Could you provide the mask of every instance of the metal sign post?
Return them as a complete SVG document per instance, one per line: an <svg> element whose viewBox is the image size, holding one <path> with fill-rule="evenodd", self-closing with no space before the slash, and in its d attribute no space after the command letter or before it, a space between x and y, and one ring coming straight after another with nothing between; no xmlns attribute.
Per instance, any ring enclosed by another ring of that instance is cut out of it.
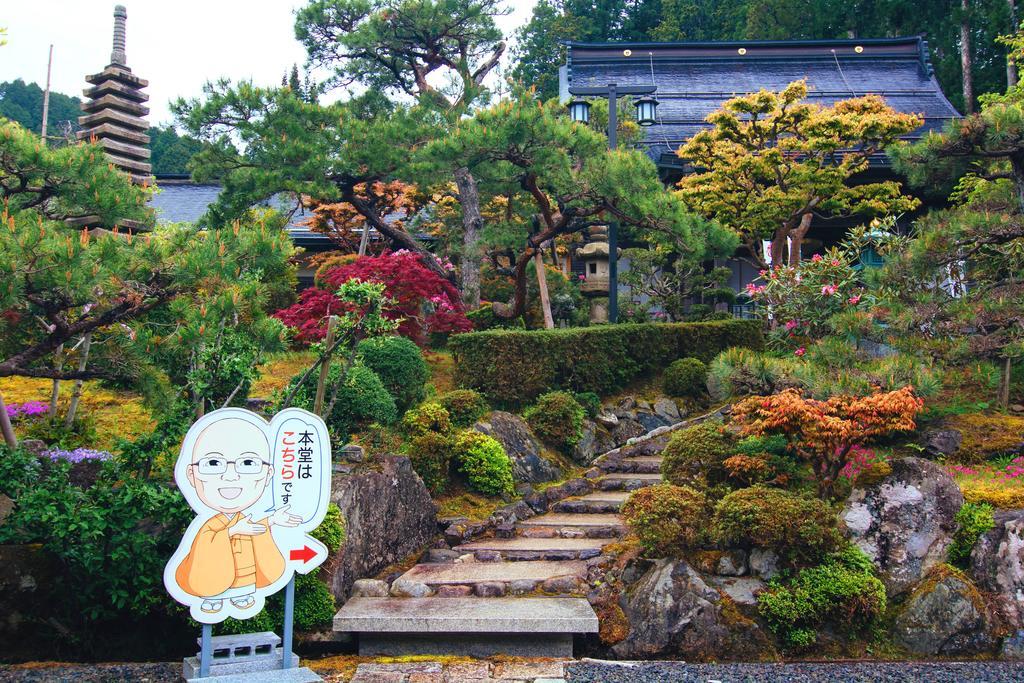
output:
<svg viewBox="0 0 1024 683"><path fill-rule="evenodd" d="M283 630L283 646L282 669L288 669L291 665L293 642L294 591L295 589L295 581L293 577L286 586L285 593L284 619Z"/></svg>

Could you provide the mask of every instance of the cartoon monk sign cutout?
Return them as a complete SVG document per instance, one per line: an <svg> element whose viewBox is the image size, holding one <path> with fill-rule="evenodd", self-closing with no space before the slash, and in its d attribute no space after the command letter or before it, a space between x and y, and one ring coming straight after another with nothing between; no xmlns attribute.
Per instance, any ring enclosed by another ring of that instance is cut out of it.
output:
<svg viewBox="0 0 1024 683"><path fill-rule="evenodd" d="M305 575L326 560L328 548L308 534L322 522L329 504L331 468L330 438L322 418L304 410L291 407L275 415L270 423L248 409L228 408L211 412L195 422L186 435L175 468L175 482L196 514L164 571L164 584L172 597L190 608L191 616L201 623L216 624L229 617L246 620L263 610L265 598L284 587L296 571Z"/></svg>

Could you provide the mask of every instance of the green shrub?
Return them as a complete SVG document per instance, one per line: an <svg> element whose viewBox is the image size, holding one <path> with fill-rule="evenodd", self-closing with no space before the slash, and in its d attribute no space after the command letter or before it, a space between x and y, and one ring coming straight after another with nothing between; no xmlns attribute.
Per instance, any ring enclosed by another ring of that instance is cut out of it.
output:
<svg viewBox="0 0 1024 683"><path fill-rule="evenodd" d="M768 436L751 436L743 438L735 445L733 458L740 456L763 459L766 468L759 481L770 481L777 485L791 486L795 483L800 483L807 478L806 471L799 460L790 452L788 440L782 435L770 435ZM726 469L730 469L731 458L725 463Z"/></svg>
<svg viewBox="0 0 1024 683"><path fill-rule="evenodd" d="M845 633L853 634L866 631L876 624L886 609L885 587L875 575L872 563L860 550L851 545L831 556L821 565L801 570L787 583L773 582L768 589L758 595L758 610L772 631L791 649L803 649L815 644L817 627L828 623Z"/></svg>
<svg viewBox="0 0 1024 683"><path fill-rule="evenodd" d="M601 399L595 392L588 391L584 392L578 392L574 393L574 397L577 401L584 409L588 417L592 419L597 417L601 410Z"/></svg>
<svg viewBox="0 0 1024 683"><path fill-rule="evenodd" d="M716 540L725 545L746 545L773 550L793 563L813 563L838 546L841 539L837 526L835 512L822 500L775 488L755 486L731 492L720 501L715 510L712 528Z"/></svg>
<svg viewBox="0 0 1024 683"><path fill-rule="evenodd" d="M409 338L398 336L368 338L357 345L357 352L364 365L376 373L394 399L399 415L425 398L425 385L429 377L429 369L418 346Z"/></svg>
<svg viewBox="0 0 1024 683"><path fill-rule="evenodd" d="M466 476L470 487L474 490L486 495L510 495L514 490L511 461L500 443L487 435L471 430L466 430L457 435L454 446L454 454L458 464L459 471Z"/></svg>
<svg viewBox="0 0 1024 683"><path fill-rule="evenodd" d="M537 436L553 447L566 453L572 450L583 436L583 424L586 414L585 410L569 392L555 391L542 395L535 405L524 413L524 417Z"/></svg>
<svg viewBox="0 0 1024 683"><path fill-rule="evenodd" d="M979 504L965 502L954 518L957 526L948 553L948 559L951 564L964 568L969 564L971 552L980 537L994 527L993 509L991 505L983 503Z"/></svg>
<svg viewBox="0 0 1024 683"><path fill-rule="evenodd" d="M337 609L332 595L325 582L319 578L317 571L306 575L295 573L295 590L294 627L303 630L312 630L321 628L330 624ZM215 627L215 634L238 634L265 631L276 631L282 627L284 616L284 590L267 597L264 609L252 618L244 620L229 618Z"/></svg>
<svg viewBox="0 0 1024 683"><path fill-rule="evenodd" d="M431 432L426 432L414 437L407 446L407 452L414 470L419 475L430 492L435 495L443 493L447 488L449 481L449 465L453 448L452 442L450 438L442 434Z"/></svg>
<svg viewBox="0 0 1024 683"><path fill-rule="evenodd" d="M344 442L354 430L372 423L393 424L398 416L394 399L376 374L368 368L358 363L350 367L346 377L338 389L337 399L330 413L324 419L332 433L332 438ZM313 372L295 395L294 406L312 410L316 391L317 375ZM333 363L329 369L325 399L325 410L332 397L332 388L341 375L341 364ZM284 393L289 393L300 375L292 379Z"/></svg>
<svg viewBox="0 0 1024 683"><path fill-rule="evenodd" d="M78 414L70 427L65 426L63 418L59 416L54 418L44 418L30 421L22 429L21 434L23 439L37 439L42 441L52 448L71 450L82 447L91 448L96 444L99 438L95 420L91 415Z"/></svg>
<svg viewBox="0 0 1024 683"><path fill-rule="evenodd" d="M695 358L684 358L672 362L666 370L663 379L663 388L667 395L678 397L696 397L705 393L706 387L707 368L703 362Z"/></svg>
<svg viewBox="0 0 1024 683"><path fill-rule="evenodd" d="M481 417L489 411L489 407L486 401L478 392L467 389L458 389L439 395L436 400L448 411L453 425L457 427L467 427L473 424Z"/></svg>
<svg viewBox="0 0 1024 683"><path fill-rule="evenodd" d="M707 389L714 400L721 400L748 395L769 395L791 384L795 363L790 359L777 358L752 348L733 347L722 352L709 363L707 370Z"/></svg>
<svg viewBox="0 0 1024 683"><path fill-rule="evenodd" d="M344 541L346 532L344 518L339 507L333 503L329 503L324 519L319 526L309 534L323 543L328 549L332 553L338 550Z"/></svg>
<svg viewBox="0 0 1024 683"><path fill-rule="evenodd" d="M684 551L699 546L703 541L708 519L707 501L704 494L690 487L667 484L660 484L635 490L622 507L622 514L631 531L636 534L646 555L650 557L679 557Z"/></svg>
<svg viewBox="0 0 1024 683"><path fill-rule="evenodd" d="M429 433L446 434L450 432L452 426L449 413L443 406L436 402L430 401L408 411L402 418L402 428L411 435L415 436Z"/></svg>
<svg viewBox="0 0 1024 683"><path fill-rule="evenodd" d="M734 452L735 438L724 431L720 422L707 421L700 424L680 430L674 433L662 453L663 459L661 470L664 479L670 483L681 486L692 486L698 488L717 485L727 481L728 475L722 463Z"/></svg>
<svg viewBox="0 0 1024 683"><path fill-rule="evenodd" d="M603 396L619 390L638 377L653 374L675 359L692 356L708 362L721 350L734 346L762 348L763 340L760 321L733 320L697 323L663 323L625 324L533 331L495 330L454 335L448 345L456 360L455 371L458 385L480 391L495 405L510 407L522 406L546 391L557 388L573 391L592 391Z"/></svg>
<svg viewBox="0 0 1024 683"><path fill-rule="evenodd" d="M496 329L525 329L525 324L522 318L509 319L501 318L494 314L490 303L485 303L481 307L466 314L467 319L472 323L474 330L481 331Z"/></svg>

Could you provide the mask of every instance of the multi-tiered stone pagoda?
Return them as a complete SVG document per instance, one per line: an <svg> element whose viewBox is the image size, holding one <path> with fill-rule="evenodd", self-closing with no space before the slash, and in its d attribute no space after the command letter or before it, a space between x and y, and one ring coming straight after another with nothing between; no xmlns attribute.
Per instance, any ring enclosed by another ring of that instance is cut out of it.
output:
<svg viewBox="0 0 1024 683"><path fill-rule="evenodd" d="M129 174L134 182L141 184L148 181L151 174L148 123L144 118L150 111L144 104L150 97L142 91L149 85L147 81L133 74L126 64L126 8L118 4L114 10L114 36L110 64L100 73L87 76L85 80L93 86L85 89L83 94L89 99L81 105L85 115L79 117L80 130L78 134L79 140L94 140L103 147L112 163Z"/></svg>

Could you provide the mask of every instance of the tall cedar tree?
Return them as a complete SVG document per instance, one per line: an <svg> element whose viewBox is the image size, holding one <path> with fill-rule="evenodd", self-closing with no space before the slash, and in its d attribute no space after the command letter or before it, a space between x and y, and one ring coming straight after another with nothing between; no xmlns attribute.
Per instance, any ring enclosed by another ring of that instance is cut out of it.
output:
<svg viewBox="0 0 1024 683"><path fill-rule="evenodd" d="M359 83L373 89L417 97L423 105L437 108L453 123L469 111L485 92L484 81L497 66L506 46L494 19L506 13L500 0L315 0L296 14L296 35L306 48L312 63L336 69L337 84ZM463 249L460 273L460 286L465 304L474 309L480 302L480 259L478 238L482 225L479 194L476 181L464 166L456 164L453 173L463 213Z"/></svg>
<svg viewBox="0 0 1024 683"><path fill-rule="evenodd" d="M664 188L653 164L640 150L608 150L604 134L570 120L558 101L538 102L531 91L517 90L515 99L504 100L458 123L451 135L426 147L425 156L462 160L470 170L488 182L514 187L533 203L539 229L528 237L516 262L514 298L509 307L495 307L495 312L508 318L522 315L526 307L527 265L544 242L614 218L634 230L650 232L654 238L667 239L689 263L732 252L737 242L730 234L688 212L681 201Z"/></svg>
<svg viewBox="0 0 1024 683"><path fill-rule="evenodd" d="M902 194L898 181L850 184L851 177L867 169L870 159L922 124L920 117L894 112L878 95L843 100L828 108L804 102L807 84L798 80L779 93L764 91L731 99L705 120L713 126L696 134L676 152L695 169L680 181L678 195L693 210L735 231L748 249L750 259L761 268L769 267L762 256L761 240L771 239L771 266L799 264L801 245L815 215L826 217L898 213L918 207L918 200Z"/></svg>

